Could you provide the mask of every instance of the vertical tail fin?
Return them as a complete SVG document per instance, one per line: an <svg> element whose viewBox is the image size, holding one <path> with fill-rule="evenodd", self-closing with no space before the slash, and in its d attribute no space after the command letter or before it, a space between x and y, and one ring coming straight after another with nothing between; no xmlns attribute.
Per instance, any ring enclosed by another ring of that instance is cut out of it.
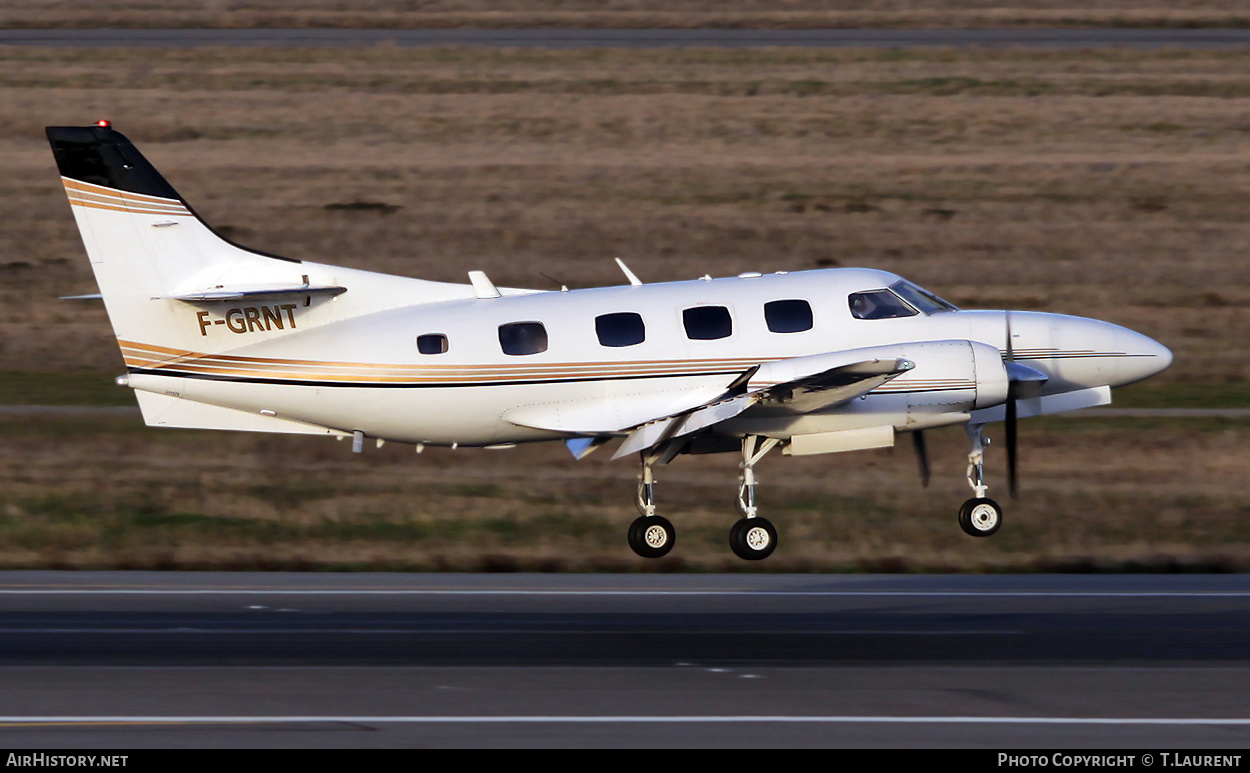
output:
<svg viewBox="0 0 1250 773"><path fill-rule="evenodd" d="M308 287L308 280L300 262L247 250L222 238L204 223L165 179L125 136L104 122L90 127L47 127L46 132L114 330L124 350L133 341L173 350L204 348L203 329L197 322L196 308L175 299L243 282L250 286Z"/></svg>
<svg viewBox="0 0 1250 773"><path fill-rule="evenodd" d="M213 355L380 310L475 296L472 286L428 281L283 258L243 248L215 233L125 136L104 122L90 127L47 127L46 132L107 311L128 366L136 370L188 356ZM532 292L503 288L502 294Z"/></svg>
<svg viewBox="0 0 1250 773"><path fill-rule="evenodd" d="M65 178L119 194L130 193L142 198L181 202L180 196L145 158L137 150L129 140L103 121L97 125L86 127L47 127L46 132L61 174Z"/></svg>

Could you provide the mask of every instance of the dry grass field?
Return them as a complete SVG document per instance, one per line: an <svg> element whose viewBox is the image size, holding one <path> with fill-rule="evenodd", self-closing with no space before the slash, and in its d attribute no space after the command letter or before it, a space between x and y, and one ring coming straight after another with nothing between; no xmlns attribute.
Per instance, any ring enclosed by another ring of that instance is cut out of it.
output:
<svg viewBox="0 0 1250 773"><path fill-rule="evenodd" d="M799 459L771 456L759 466L760 504L781 532L777 554L758 564L739 561L727 549L738 463L734 456L684 457L658 472L657 497L679 534L673 554L656 562L637 558L624 543L625 528L633 517L634 465L597 455L576 463L559 444L501 451L428 449L418 457L410 447L391 444L353 456L349 444L319 439L145 429L138 418L5 417L3 454L0 458L0 567L457 571L979 571L1245 571L1250 565L1250 484L1245 473L1248 422L1057 419L1033 421L1022 429L1022 499L1007 500L998 449L990 457L1007 516L1006 526L991 539L975 540L960 532L953 512L969 494L963 479L966 442L958 429L930 433L934 481L922 490L909 448Z"/></svg>
<svg viewBox="0 0 1250 773"><path fill-rule="evenodd" d="M811 0L784 2L773 0L688 0L679 4L657 0L518 0L506 3L489 0L305 0L295 3L277 3L263 0L143 0L30 0L0 4L0 28L128 27L165 28L180 27L246 28L311 27L408 28L453 27L610 27L723 28L1129 26L1146 27L1244 27L1250 25L1250 12L1240 0L1186 0L1179 2L1128 0L1101 0L1095 4L1064 0Z"/></svg>
<svg viewBox="0 0 1250 773"><path fill-rule="evenodd" d="M1250 406L1250 53L1172 51L504 50L380 48L162 51L0 49L0 104L9 126L0 141L0 402L127 404L131 398L108 383L123 367L100 307L54 299L95 289L42 129L106 117L132 138L204 217L239 241L269 252L445 281L464 281L466 269L484 269L499 284L548 288L623 282L611 259L619 255L646 281L859 264L898 272L967 307L1021 308L1088 315L1128 325L1170 345L1178 359L1169 373L1123 393L1127 405ZM660 472L659 501L678 526L678 547L670 559L645 564L625 547L635 469L597 456L576 464L560 446L517 451L370 449L360 457L333 440L149 430L135 417L4 416L0 455L0 566L271 567L300 568L745 570L724 545L733 514L736 458L683 457ZM779 553L753 570L1250 570L1250 420L1072 419L1031 420L1022 427L1023 492L996 538L976 541L959 532L953 513L966 494L962 432L933 432L934 485L921 490L909 449L763 462L761 501L781 532ZM1000 451L991 449L991 482L1006 500Z"/></svg>

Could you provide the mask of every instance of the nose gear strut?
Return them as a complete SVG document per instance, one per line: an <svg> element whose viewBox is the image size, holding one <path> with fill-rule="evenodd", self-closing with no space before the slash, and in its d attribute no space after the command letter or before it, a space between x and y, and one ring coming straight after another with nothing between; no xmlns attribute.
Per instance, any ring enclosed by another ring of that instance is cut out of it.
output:
<svg viewBox="0 0 1250 773"><path fill-rule="evenodd" d="M996 532L1002 524L1002 508L994 500L987 497L988 488L984 480L984 447L990 443L989 439L983 437L984 424L968 423L965 428L969 438L971 447L968 457L967 480L973 491L974 497L966 501L959 510L959 522L962 529L968 534L975 537L987 537Z"/></svg>

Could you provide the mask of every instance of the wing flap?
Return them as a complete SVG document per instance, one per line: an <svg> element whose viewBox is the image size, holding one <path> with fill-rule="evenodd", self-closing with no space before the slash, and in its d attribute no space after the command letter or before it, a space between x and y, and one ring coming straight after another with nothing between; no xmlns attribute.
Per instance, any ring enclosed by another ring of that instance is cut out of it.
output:
<svg viewBox="0 0 1250 773"><path fill-rule="evenodd" d="M734 417L753 405L755 400L753 395L745 394L728 399L715 402L680 415L667 417L644 425L633 431L612 457L614 459L655 446L664 441L690 434Z"/></svg>
<svg viewBox="0 0 1250 773"><path fill-rule="evenodd" d="M734 384L744 383L746 392L721 398L679 414L651 421L634 430L613 456L619 458L710 427L728 420L756 405L783 406L787 411L804 412L853 399L914 368L912 361L896 357L863 359L847 362L849 351L766 363L747 371Z"/></svg>

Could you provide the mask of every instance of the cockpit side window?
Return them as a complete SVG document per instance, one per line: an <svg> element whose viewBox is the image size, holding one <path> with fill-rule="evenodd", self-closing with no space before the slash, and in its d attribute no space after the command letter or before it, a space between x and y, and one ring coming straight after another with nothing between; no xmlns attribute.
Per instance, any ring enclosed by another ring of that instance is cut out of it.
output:
<svg viewBox="0 0 1250 773"><path fill-rule="evenodd" d="M874 320L908 317L918 315L917 311L888 289L875 290L851 293L848 299L850 309L853 316L859 319Z"/></svg>

